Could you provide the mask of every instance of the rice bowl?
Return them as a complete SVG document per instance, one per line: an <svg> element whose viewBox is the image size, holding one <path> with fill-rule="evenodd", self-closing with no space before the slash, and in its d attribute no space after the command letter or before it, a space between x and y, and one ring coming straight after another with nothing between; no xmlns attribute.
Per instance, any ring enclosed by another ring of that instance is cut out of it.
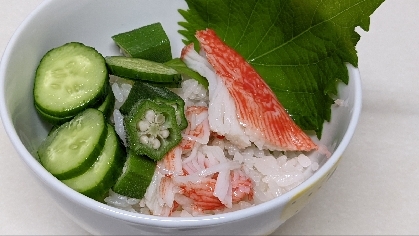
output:
<svg viewBox="0 0 419 236"><path fill-rule="evenodd" d="M258 203L266 200L270 201L249 208L249 204L242 203L240 207L247 209L211 216L206 216L178 218L170 218L133 213L94 201L72 190L50 175L33 157L34 149L48 132L47 127L37 116L31 104L21 103L32 100L26 95L31 93L31 85L21 78L31 77L31 74L43 52L52 45L56 45L69 40L67 36L55 36L46 42L45 37L55 30L46 28L29 43L30 34L27 30L31 28L41 28L48 23L44 20L56 15L55 11L60 12L63 6L74 5L66 10L67 14L77 15L77 7L84 6L82 12L95 12L98 21L107 19L107 15L117 3L112 1L98 6L92 2L87 4L77 3L47 1L25 21L14 36L5 52L1 67L2 85L3 94L1 101L1 113L5 128L12 141L22 158L34 172L36 176L70 217L92 233L113 234L165 233L186 235L207 234L216 233L213 228L214 224L219 225L217 233L234 234L239 233L266 234L272 231L296 212L289 213L290 206L298 211L309 200L305 199L292 204L294 201L324 182L333 172L354 131L358 118L361 106L361 92L358 70L348 65L350 76L350 82L348 86L340 85L340 96L341 106L333 106L333 112L332 121L325 125L324 136L320 142L327 146L332 153L331 158L320 158L315 155L304 156L296 155L290 160L296 169L306 168L307 172L301 176L296 176L298 180L275 190L257 200ZM126 24L125 17L117 17L105 28L100 27L97 33L85 35L83 30L72 32L70 36L92 44L99 42L97 47L108 54L117 54L117 49L110 46L110 41L104 42L100 35L110 35L114 32L121 31L121 25ZM27 70L20 72L18 68L18 58L22 53L21 47L34 53L25 60L25 64L30 65ZM80 24L74 16L69 22L59 21L60 29ZM171 23L176 15L164 17L163 23L168 28L174 28L175 23ZM127 199L127 203L132 203L120 208L129 209L133 203L140 203L133 199ZM184 6L182 1L169 4L174 9ZM181 45L178 40L174 40L175 50L179 54ZM266 158L267 163L273 160L262 153L258 153L259 158ZM263 228L255 227L257 221L268 225ZM126 6L139 4L133 1L121 4ZM158 9L158 4L151 1L147 4ZM278 157L278 164L284 164L284 159ZM127 15L135 14L135 10L128 10ZM254 148L247 151L255 153ZM24 84L20 88L15 84ZM263 165L257 169L264 170ZM249 226L254 229L249 232ZM197 95L203 94L197 91ZM128 29L133 27L124 26Z"/></svg>

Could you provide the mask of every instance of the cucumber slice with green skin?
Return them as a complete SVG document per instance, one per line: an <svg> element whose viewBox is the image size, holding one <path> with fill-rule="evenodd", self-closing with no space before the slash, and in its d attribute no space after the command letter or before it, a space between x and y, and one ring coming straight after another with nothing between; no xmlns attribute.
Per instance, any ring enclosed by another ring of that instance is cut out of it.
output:
<svg viewBox="0 0 419 236"><path fill-rule="evenodd" d="M180 130L185 129L188 125L185 115L184 111L185 103L183 99L173 92L165 87L155 86L151 84L147 83L143 83L137 80L133 85L127 98L123 105L119 108L122 114L127 115L131 110L134 105L140 100L148 99L153 101L158 104L164 104L172 106L175 110L175 114L176 120Z"/></svg>
<svg viewBox="0 0 419 236"><path fill-rule="evenodd" d="M35 107L37 111L41 118L50 123L51 124L55 125L59 125L64 124L64 123L69 121L74 118L74 116L62 117L58 117L51 115L47 114L35 105Z"/></svg>
<svg viewBox="0 0 419 236"><path fill-rule="evenodd" d="M109 84L108 81L109 78L105 61L102 55L93 48L77 42L71 42L51 50L44 55L36 71L33 94L36 106L46 114L56 117L65 117L74 116L88 107L94 107L94 105L103 100L107 93Z"/></svg>
<svg viewBox="0 0 419 236"><path fill-rule="evenodd" d="M181 75L175 70L161 63L151 61L138 58L134 58L119 56L109 56L104 58L105 60L110 74L124 78L134 80L150 81L156 83L175 83L181 81Z"/></svg>
<svg viewBox="0 0 419 236"><path fill-rule="evenodd" d="M139 101L124 118L124 122L125 130L127 135L128 147L138 155L146 155L156 161L162 159L166 153L179 144L181 140L181 131L178 126L175 115L175 111L172 106L164 104L159 104L147 99Z"/></svg>
<svg viewBox="0 0 419 236"><path fill-rule="evenodd" d="M137 155L132 151L128 151L128 156L125 165L123 174L119 177L116 183L112 188L114 192L127 197L139 199L143 198L146 191L152 180L157 163L152 160L146 156L141 155Z"/></svg>
<svg viewBox="0 0 419 236"><path fill-rule="evenodd" d="M115 103L115 97L112 91L110 91L103 102L97 109L102 112L107 119L109 119L114 109Z"/></svg>
<svg viewBox="0 0 419 236"><path fill-rule="evenodd" d="M58 117L51 115L47 114L35 105L35 107L39 115L46 121L55 126L58 126L64 124L64 123L69 121L74 118L74 116L62 117ZM108 94L105 99L97 108L100 111L104 114L106 118L109 118L113 110L115 103L115 98L112 93L108 93Z"/></svg>
<svg viewBox="0 0 419 236"><path fill-rule="evenodd" d="M172 57L170 42L167 35L162 27L161 23L156 23L138 28L131 31L122 33L112 36L112 38L116 44L120 47L124 55L129 57L140 58L152 61L159 62L164 62L169 61Z"/></svg>
<svg viewBox="0 0 419 236"><path fill-rule="evenodd" d="M102 201L107 194L109 190L116 182L118 178L122 173L122 171L126 157L125 147L123 148L112 126L108 124L106 141L105 141L103 149L96 161L87 171L80 175L70 179L62 180L62 182L71 188L95 200Z"/></svg>
<svg viewBox="0 0 419 236"><path fill-rule="evenodd" d="M48 136L52 134L54 131L60 127L59 125L56 125L52 126L48 134Z"/></svg>
<svg viewBox="0 0 419 236"><path fill-rule="evenodd" d="M107 135L107 123L102 112L92 108L88 108L68 122L63 124L51 133L41 144L38 150L38 154L41 164L53 175L60 180L72 178L81 174L90 168L102 151Z"/></svg>

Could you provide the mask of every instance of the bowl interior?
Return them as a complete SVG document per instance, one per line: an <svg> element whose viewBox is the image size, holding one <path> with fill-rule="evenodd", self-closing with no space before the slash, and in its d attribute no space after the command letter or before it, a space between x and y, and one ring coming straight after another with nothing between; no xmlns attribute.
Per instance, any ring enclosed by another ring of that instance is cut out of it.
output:
<svg viewBox="0 0 419 236"><path fill-rule="evenodd" d="M112 41L111 36L123 32L145 25L161 21L172 45L173 56L179 56L181 48L181 39L176 32L178 28L177 22L183 18L176 12L179 7L186 8L184 1L172 1L165 3L165 8L161 9L159 5L149 0L142 1L125 1L121 3L117 1L87 1L76 3L69 1L62 1L58 3L47 1L36 11L31 16L16 33L9 46L9 54L5 53L4 61L7 65L4 72L7 79L4 84L6 104L17 132L30 153L34 153L36 148L45 136L48 126L39 119L33 106L33 99L31 95L33 87L32 82L37 65L42 57L48 50L72 41L81 42L87 45L95 47L102 55L119 55L119 50Z"/></svg>
<svg viewBox="0 0 419 236"><path fill-rule="evenodd" d="M47 173L34 158L38 146L48 133L50 126L41 121L34 108L32 94L34 73L41 58L50 49L72 41L78 41L95 48L104 55L117 55L119 51L110 36L156 22L161 22L168 35L171 42L173 56L178 56L183 45L181 36L176 32L179 28L177 22L183 19L177 11L180 7L186 10L187 4L181 0L127 0L123 1L113 0L101 1L97 0L83 1L61 0L59 1L46 1L24 21L11 40L4 54L0 67L1 111L2 119L6 130L13 144L23 159L41 180L77 201L97 209L108 208L104 205L77 194ZM275 205L285 202L307 184L314 181L340 158L352 135L356 125L361 105L361 94L359 74L355 68L349 65L350 81L349 86L341 85L339 97L344 101L344 105L339 107L333 107L333 113L331 122L326 124L321 142L336 152L333 155L316 174L303 184L282 197L269 202L258 208L260 212ZM109 214L115 214L115 217L125 217L118 214L118 210L110 207L113 211L103 210ZM131 220L142 217L129 213L127 219ZM242 215L231 213L232 218L239 219Z"/></svg>

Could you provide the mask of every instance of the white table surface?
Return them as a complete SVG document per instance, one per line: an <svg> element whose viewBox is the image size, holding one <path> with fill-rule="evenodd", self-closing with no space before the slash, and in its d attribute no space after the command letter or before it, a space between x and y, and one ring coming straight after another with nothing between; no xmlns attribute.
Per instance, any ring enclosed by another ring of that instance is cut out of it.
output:
<svg viewBox="0 0 419 236"><path fill-rule="evenodd" d="M363 87L363 109L357 130L335 174L304 209L278 229L274 234L299 235L307 234L328 235L344 234L349 235L382 235L419 234L419 72L419 0L388 0L372 15L369 33L360 32L362 38L357 46ZM31 174L10 143L1 123L0 126L0 188L2 192L0 199L0 235L84 235L88 233L74 223L61 212L46 193L32 178ZM0 54L4 51L10 38L20 24L43 0L0 0Z"/></svg>

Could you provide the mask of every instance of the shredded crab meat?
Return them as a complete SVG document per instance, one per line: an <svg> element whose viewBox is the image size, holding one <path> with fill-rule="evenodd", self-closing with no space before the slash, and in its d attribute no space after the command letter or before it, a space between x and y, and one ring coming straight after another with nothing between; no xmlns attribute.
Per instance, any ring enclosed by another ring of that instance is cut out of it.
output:
<svg viewBox="0 0 419 236"><path fill-rule="evenodd" d="M280 132L269 137L264 134L276 128L272 123L279 124L278 119L266 119L266 109L258 116L252 116L250 106L280 107L279 103L260 104L255 102L247 102L241 98L244 89L263 95L267 91L257 90L265 86L254 86L248 90L251 82L231 83L232 78L225 75L238 73L238 78L243 79L243 75L251 75L255 85L264 85L246 65L239 68L226 68L227 73L222 74L225 63L231 66L226 58L220 58L207 47L205 52L198 53L193 49L193 45L187 45L182 52L182 58L189 68L194 69L209 80L208 90L193 79L184 79L181 88L171 89L185 101L184 111L188 126L182 132L182 139L178 146L171 150L157 163L157 167L143 199L137 202L146 211L153 215L166 216L194 216L231 211L267 201L283 194L300 184L319 168L318 159L295 152L295 143L277 143L276 135L285 135ZM164 115L149 109L136 125L140 142L158 150L160 142L171 135ZM301 151L312 150L327 156L327 149L318 148L301 130L300 140L309 144L300 146ZM118 90L123 86L113 86L115 92L121 93L117 100L122 100L127 96ZM250 127L261 122L270 130ZM180 124L180 115L176 113L176 123ZM175 112L180 110L174 105ZM294 151L288 154L286 150Z"/></svg>
<svg viewBox="0 0 419 236"><path fill-rule="evenodd" d="M200 101L185 102L185 115L189 125L182 133L181 143L166 154L164 158L157 163L157 167L152 180L143 199L135 202L139 212L162 216L195 216L227 212L249 207L281 195L298 185L320 167L315 157L298 154L291 154L278 151L271 152L260 150L253 145L244 149L238 147L221 135L216 134L210 129L207 104L200 106ZM167 134L164 125L165 118L150 109L137 126L138 132L149 132L153 124L160 125L156 137L163 137ZM110 204L118 205L118 201L112 202Z"/></svg>

